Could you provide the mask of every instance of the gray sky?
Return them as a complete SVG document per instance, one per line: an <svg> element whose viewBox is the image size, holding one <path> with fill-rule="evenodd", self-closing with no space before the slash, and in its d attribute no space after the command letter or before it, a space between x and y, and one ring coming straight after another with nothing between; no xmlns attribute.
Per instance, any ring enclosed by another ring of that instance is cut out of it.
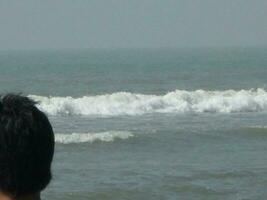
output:
<svg viewBox="0 0 267 200"><path fill-rule="evenodd" d="M220 46L244 46L267 45L267 0L0 0L0 49L36 49L59 48L93 48L148 47L185 47Z"/></svg>

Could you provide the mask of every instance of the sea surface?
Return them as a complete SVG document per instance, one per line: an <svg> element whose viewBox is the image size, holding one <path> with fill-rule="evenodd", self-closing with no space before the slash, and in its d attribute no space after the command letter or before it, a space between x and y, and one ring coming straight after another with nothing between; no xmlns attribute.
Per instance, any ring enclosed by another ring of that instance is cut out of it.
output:
<svg viewBox="0 0 267 200"><path fill-rule="evenodd" d="M39 108L47 114L54 127L56 146L53 168L53 179L50 185L42 194L43 199L52 200L257 200L265 200L267 196L267 48L258 48L245 48L165 49L119 49L23 51L0 51L0 90L2 94L10 92L21 93L37 101Z"/></svg>

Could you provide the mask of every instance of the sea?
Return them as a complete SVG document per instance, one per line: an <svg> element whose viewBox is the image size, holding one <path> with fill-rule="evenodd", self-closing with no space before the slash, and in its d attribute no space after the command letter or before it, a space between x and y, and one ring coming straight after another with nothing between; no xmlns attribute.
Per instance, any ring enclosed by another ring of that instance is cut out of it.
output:
<svg viewBox="0 0 267 200"><path fill-rule="evenodd" d="M116 49L16 50L0 51L0 93L5 94L11 92L26 95L37 102L37 107L47 114L53 126L56 144L53 166L53 178L48 188L42 192L42 199L47 200L265 200L267 196L267 48L263 47L196 48Z"/></svg>

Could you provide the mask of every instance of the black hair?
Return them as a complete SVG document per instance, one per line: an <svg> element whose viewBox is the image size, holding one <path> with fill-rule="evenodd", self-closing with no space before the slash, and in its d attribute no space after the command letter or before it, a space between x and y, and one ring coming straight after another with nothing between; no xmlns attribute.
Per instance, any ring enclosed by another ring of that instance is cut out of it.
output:
<svg viewBox="0 0 267 200"><path fill-rule="evenodd" d="M35 194L43 190L49 183L51 179L51 167L54 151L54 135L52 127L46 115L35 106L36 102L24 96L13 94L8 94L0 97L0 191L14 197L21 197L25 195Z"/></svg>

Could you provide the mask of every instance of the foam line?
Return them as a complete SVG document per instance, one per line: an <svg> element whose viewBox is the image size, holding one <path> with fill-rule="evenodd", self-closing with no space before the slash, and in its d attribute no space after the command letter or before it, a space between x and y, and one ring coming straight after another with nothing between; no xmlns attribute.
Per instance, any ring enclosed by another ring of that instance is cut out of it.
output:
<svg viewBox="0 0 267 200"><path fill-rule="evenodd" d="M235 91L237 90L214 91L198 90L194 91L178 90L170 92L164 95L149 95L124 92L93 96L84 96L79 98L67 97L50 97L31 95L29 97L39 102L38 107L49 115L84 115L88 116L93 115L109 116L130 115L141 115L151 113L187 113L192 112L201 113L205 112L214 113L258 112L267 111L267 92L263 89L252 90L243 90Z"/></svg>
<svg viewBox="0 0 267 200"><path fill-rule="evenodd" d="M66 144L79 143L92 143L97 141L104 142L112 142L117 139L119 139L124 140L134 136L131 132L123 131L106 131L108 132L92 133L79 133L63 134L57 133L59 134L55 134L55 139L56 143Z"/></svg>

